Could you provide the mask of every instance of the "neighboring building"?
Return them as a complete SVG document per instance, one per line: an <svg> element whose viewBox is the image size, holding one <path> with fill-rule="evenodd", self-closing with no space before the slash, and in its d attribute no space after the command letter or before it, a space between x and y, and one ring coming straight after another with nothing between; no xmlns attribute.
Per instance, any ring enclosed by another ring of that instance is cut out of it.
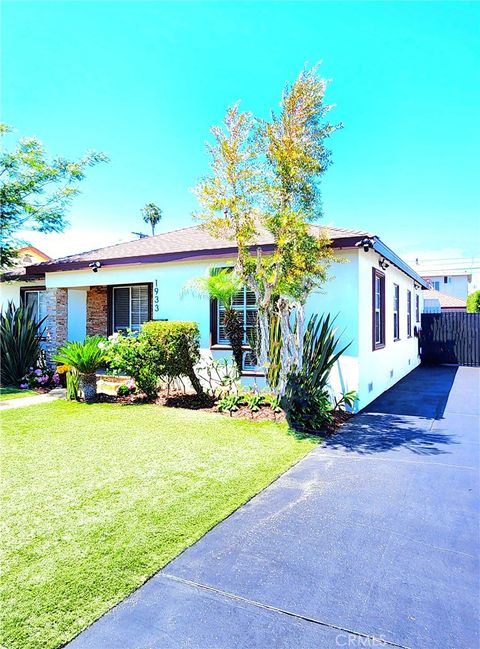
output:
<svg viewBox="0 0 480 649"><path fill-rule="evenodd" d="M451 296L433 289L423 291L424 303L424 313L458 312L466 312L466 300Z"/></svg>
<svg viewBox="0 0 480 649"><path fill-rule="evenodd" d="M27 276L44 273L45 279L50 354L67 339L80 341L85 335L106 334L129 328L136 330L148 319L193 320L199 324L202 354L218 358L229 354L229 346L224 334L222 309L214 302L185 293L183 289L188 280L206 274L211 266L233 266L237 250L231 240L214 238L198 225L27 267ZM357 390L359 397L359 409L365 406L419 364L417 333L423 308L422 289L428 286L420 277L376 236L360 231L329 228L332 245L349 263L335 264L331 270L332 280L308 299L306 317L314 313L330 313L338 316L336 323L343 343L352 342L332 373L332 386L336 391ZM255 299L251 292L242 290L235 303L247 330L254 325L256 312ZM263 376L259 368L253 366L246 338L243 382L255 380L262 384ZM252 251L260 247L265 255L272 251L274 244L268 232L262 232ZM318 226L312 226L312 232L319 232Z"/></svg>
<svg viewBox="0 0 480 649"><path fill-rule="evenodd" d="M2 309L10 300L16 305L21 303L28 304L34 303L38 321L46 316L45 285L45 276L43 272L27 274L25 269L29 266L52 260L49 256L33 246L27 246L18 250L18 257L15 265L2 272L0 277L1 283L0 287L1 301Z"/></svg>
<svg viewBox="0 0 480 649"><path fill-rule="evenodd" d="M420 271L423 278L430 286L433 289L444 294L464 300L467 298L469 291L469 284L472 280L472 274L465 271L441 271L437 270L431 273Z"/></svg>

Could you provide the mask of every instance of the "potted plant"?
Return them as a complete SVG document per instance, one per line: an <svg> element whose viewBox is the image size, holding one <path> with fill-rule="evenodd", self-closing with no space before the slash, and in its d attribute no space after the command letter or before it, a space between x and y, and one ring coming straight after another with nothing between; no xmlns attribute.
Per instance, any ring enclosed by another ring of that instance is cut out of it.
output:
<svg viewBox="0 0 480 649"><path fill-rule="evenodd" d="M67 342L59 349L57 354L54 358L55 361L68 365L78 372L79 389L83 392L85 402L89 402L93 401L97 393L97 383L96 372L104 360L105 355L104 346L104 338L101 336L92 336L87 338L82 342Z"/></svg>

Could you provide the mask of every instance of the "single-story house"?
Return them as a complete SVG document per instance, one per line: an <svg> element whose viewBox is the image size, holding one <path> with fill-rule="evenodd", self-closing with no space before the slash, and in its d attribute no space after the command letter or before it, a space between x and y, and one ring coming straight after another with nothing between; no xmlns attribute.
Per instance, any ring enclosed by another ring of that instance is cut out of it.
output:
<svg viewBox="0 0 480 649"><path fill-rule="evenodd" d="M446 294L434 289L429 289L424 292L424 313L466 312L466 300L461 298Z"/></svg>
<svg viewBox="0 0 480 649"><path fill-rule="evenodd" d="M46 316L46 307L44 287L45 287L45 273L41 271L37 273L32 272L27 275L26 267L52 260L48 255L31 245L20 248L17 252L17 257L15 265L2 272L0 277L1 281L0 290L2 308L10 301L16 303L33 304L37 320L40 320Z"/></svg>
<svg viewBox="0 0 480 649"><path fill-rule="evenodd" d="M37 291L44 290L48 324L48 349L51 354L66 340L82 340L86 335L107 334L128 328L136 330L148 319L197 321L200 330L202 354L217 358L230 354L223 327L221 306L204 298L199 298L183 290L190 279L207 274L211 266L229 267L234 264L236 249L231 240L214 238L200 226L193 226L30 266L26 270L26 278L44 276L44 286L37 285ZM332 373L332 386L335 391L356 390L359 397L358 408L362 408L404 376L419 364L418 342L415 336L423 309L422 289L428 288L426 282L375 235L364 231L328 227L333 248L349 263L334 263L331 269L332 279L320 290L314 292L308 300L306 314L327 313L338 315L336 323L343 343L351 343ZM235 307L241 313L246 330L254 326L256 308L254 295L244 288L235 301ZM245 337L244 383L263 382L262 373L253 364ZM273 250L273 241L268 232L261 232L252 251L260 247L265 255ZM15 283L18 301L24 288L21 281ZM312 226L312 232L319 232L318 226Z"/></svg>

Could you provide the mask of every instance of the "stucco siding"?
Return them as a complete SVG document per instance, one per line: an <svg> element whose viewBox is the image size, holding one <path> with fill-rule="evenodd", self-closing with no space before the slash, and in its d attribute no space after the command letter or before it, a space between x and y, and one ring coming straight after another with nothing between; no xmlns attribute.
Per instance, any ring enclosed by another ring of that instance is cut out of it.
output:
<svg viewBox="0 0 480 649"><path fill-rule="evenodd" d="M415 326L419 326L415 317L415 296L420 295L420 314L422 310L422 302L421 289L414 289L414 280L391 264L385 271L385 348L372 350L372 268L380 269L379 262L381 257L371 249L367 254L359 250L359 337L359 357L360 372L358 392L359 396L359 409L364 407L421 363L418 354L418 339L413 335ZM394 283L399 286L400 307L399 311L400 339L394 341L393 326ZM407 338L407 289L412 292L412 336Z"/></svg>

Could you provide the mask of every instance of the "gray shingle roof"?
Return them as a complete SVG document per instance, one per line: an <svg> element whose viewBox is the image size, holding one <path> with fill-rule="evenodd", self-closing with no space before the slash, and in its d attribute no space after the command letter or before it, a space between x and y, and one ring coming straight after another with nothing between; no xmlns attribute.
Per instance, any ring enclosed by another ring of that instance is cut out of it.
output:
<svg viewBox="0 0 480 649"><path fill-rule="evenodd" d="M130 241L88 251L66 257L55 259L38 265L39 268L43 268L48 272L48 266L66 265L81 262L87 262L128 258L188 252L215 251L235 247L234 242L228 238L215 238L199 225L197 225ZM332 240L354 237L372 236L364 231L352 230L326 226L324 229ZM255 245L273 245L273 240L269 232L262 230L259 235ZM319 232L322 228L316 225L311 225L312 231Z"/></svg>

